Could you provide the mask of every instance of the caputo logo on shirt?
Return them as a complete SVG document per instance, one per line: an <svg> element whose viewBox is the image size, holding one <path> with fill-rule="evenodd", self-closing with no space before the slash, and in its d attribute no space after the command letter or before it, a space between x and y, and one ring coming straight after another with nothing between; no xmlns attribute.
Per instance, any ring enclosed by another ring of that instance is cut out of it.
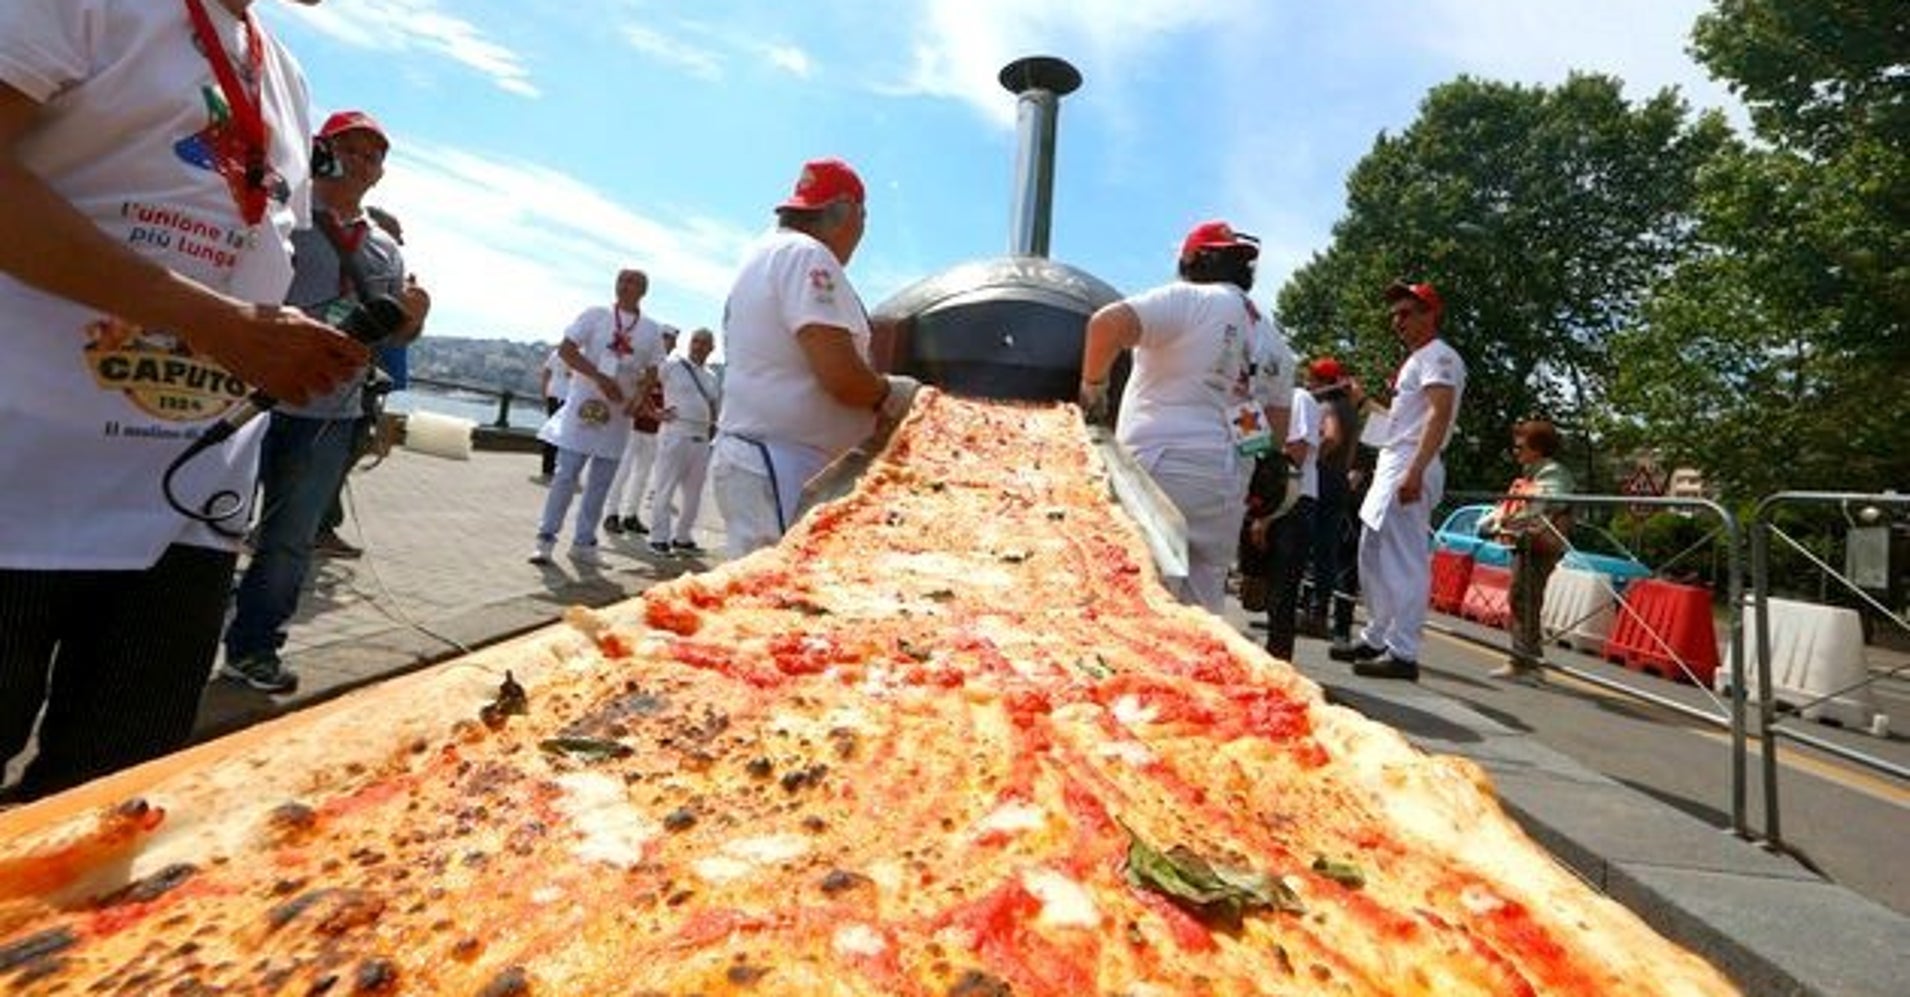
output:
<svg viewBox="0 0 1910 997"><path fill-rule="evenodd" d="M196 355L173 333L139 327L111 317L104 317L88 324L88 341L84 351L90 374L102 390L119 390L142 412L170 422L191 422L217 417L247 395L247 385L213 361Z"/></svg>

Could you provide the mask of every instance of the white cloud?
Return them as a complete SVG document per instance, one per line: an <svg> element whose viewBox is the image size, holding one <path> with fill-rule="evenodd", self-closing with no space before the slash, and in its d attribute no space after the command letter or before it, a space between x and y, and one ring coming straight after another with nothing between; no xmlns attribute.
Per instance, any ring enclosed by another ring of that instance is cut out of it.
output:
<svg viewBox="0 0 1910 997"><path fill-rule="evenodd" d="M719 79L722 74L722 58L715 52L666 35L649 27L627 24L622 30L625 40L636 50L663 62L680 68L696 77L707 80Z"/></svg>
<svg viewBox="0 0 1910 997"><path fill-rule="evenodd" d="M623 266L641 266L657 276L648 305L662 320L691 325L715 321L744 245L757 234L703 215L643 214L564 172L534 163L484 156L459 148L418 143L394 149L385 180L367 201L388 207L404 221L406 262L433 295L432 330L449 335L494 336L520 340L554 340L578 311L608 298L614 273Z"/></svg>
<svg viewBox="0 0 1910 997"><path fill-rule="evenodd" d="M1550 85L1561 83L1570 70L1610 74L1626 81L1628 98L1640 101L1663 87L1675 85L1695 107L1725 109L1739 125L1748 121L1739 102L1686 52L1695 17L1712 5L1706 0L1549 0L1543 4L1524 0L1425 0L1425 11L1413 20L1412 40L1426 50L1450 60L1458 71L1495 79Z"/></svg>
<svg viewBox="0 0 1910 997"><path fill-rule="evenodd" d="M531 73L518 52L491 40L470 21L444 12L436 0L360 0L349 6L323 6L281 5L280 10L306 23L312 29L350 46L397 54L421 52L437 55L486 75L501 90L527 97L539 97L540 90L530 81Z"/></svg>
<svg viewBox="0 0 1910 997"><path fill-rule="evenodd" d="M949 97L964 100L998 126L1013 126L1015 103L1003 99L996 73L1009 61L1033 53L1061 53L1090 75L1105 66L1109 81L1119 81L1118 68L1138 59L1144 51L1166 45L1167 35L1207 25L1221 26L1252 11L1250 0L1064 0L1036 5L1020 0L925 0L912 49L912 65L904 83L884 89L899 93Z"/></svg>
<svg viewBox="0 0 1910 997"><path fill-rule="evenodd" d="M772 44L763 47L763 54L772 65L799 78L809 78L813 72L813 62L807 53L801 48L791 45L778 45Z"/></svg>

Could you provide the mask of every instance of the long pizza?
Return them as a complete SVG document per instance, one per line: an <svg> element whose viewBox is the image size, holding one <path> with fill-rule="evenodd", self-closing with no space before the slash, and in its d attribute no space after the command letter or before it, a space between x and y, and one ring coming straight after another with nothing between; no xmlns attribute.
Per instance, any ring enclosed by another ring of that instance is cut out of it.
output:
<svg viewBox="0 0 1910 997"><path fill-rule="evenodd" d="M1719 974L1568 874L1502 814L1473 764L1419 753L1391 730L1324 702L1318 688L1205 614L1177 605L1156 582L1131 523L1112 504L1073 408L969 402L927 392L852 496L818 509L778 547L438 668L0 817L0 991L24 994L676 994L1125 995L1210 994L1722 994L1736 992Z"/></svg>

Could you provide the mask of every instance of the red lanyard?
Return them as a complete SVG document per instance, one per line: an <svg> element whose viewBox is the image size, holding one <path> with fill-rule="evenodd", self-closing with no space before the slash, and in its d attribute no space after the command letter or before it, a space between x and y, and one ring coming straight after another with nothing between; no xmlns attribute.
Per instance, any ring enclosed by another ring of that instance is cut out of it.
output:
<svg viewBox="0 0 1910 997"><path fill-rule="evenodd" d="M622 324L620 306L613 304L612 310L613 322L613 338L609 349L618 356L630 356L635 350L629 333L635 331L640 321L640 315L634 318L627 331Z"/></svg>
<svg viewBox="0 0 1910 997"><path fill-rule="evenodd" d="M212 70L233 118L220 143L221 160L236 159L244 174L236 180L228 175L236 206L247 224L256 225L264 218L267 202L267 161L268 129L263 114L260 92L263 75L263 41L255 19L248 13L243 18L247 33L247 83L241 80L201 0L184 0L200 50Z"/></svg>

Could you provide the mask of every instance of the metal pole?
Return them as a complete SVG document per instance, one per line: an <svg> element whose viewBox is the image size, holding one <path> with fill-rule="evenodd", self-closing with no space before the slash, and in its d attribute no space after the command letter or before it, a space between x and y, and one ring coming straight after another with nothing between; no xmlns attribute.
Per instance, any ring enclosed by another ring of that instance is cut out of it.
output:
<svg viewBox="0 0 1910 997"><path fill-rule="evenodd" d="M1742 572L1741 533L1736 520L1728 510L1712 503L1712 509L1721 519L1725 533L1725 545L1727 560L1727 588L1729 604L1727 627L1730 648L1732 771L1732 817L1734 834L1747 839L1753 837L1748 818L1748 739L1746 718L1747 706L1742 625L1742 601L1744 596ZM1767 796L1767 812L1774 809ZM1759 617L1761 624L1765 615L1760 612Z"/></svg>
<svg viewBox="0 0 1910 997"><path fill-rule="evenodd" d="M494 427L501 430L509 427L509 414L513 399L513 394L508 388L502 390L499 396L499 405Z"/></svg>
<svg viewBox="0 0 1910 997"><path fill-rule="evenodd" d="M1047 257L1049 252L1059 99L1081 86L1080 73L1063 59L1036 55L1011 62L1000 71L998 78L1002 86L1018 96L1017 119L1018 147L1014 179L1010 254L1021 256Z"/></svg>
<svg viewBox="0 0 1910 997"><path fill-rule="evenodd" d="M1765 839L1772 848L1781 846L1781 825L1779 809L1776 735L1774 729L1776 700L1771 668L1768 592L1769 528L1764 515L1769 505L1768 499L1756 508L1751 527L1752 567L1757 630L1757 667L1759 694L1759 729L1761 738L1763 793L1765 813Z"/></svg>

